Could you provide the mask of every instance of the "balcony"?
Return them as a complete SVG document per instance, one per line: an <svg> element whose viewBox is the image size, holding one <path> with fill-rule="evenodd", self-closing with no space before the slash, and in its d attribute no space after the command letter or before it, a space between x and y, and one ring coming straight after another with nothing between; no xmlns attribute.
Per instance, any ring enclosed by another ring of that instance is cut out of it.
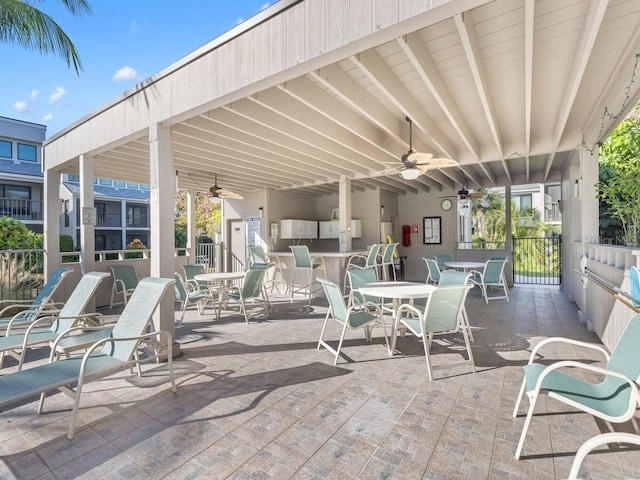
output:
<svg viewBox="0 0 640 480"><path fill-rule="evenodd" d="M42 201L38 200L17 199L9 198L0 198L0 216L5 217L11 217L21 221L43 221L43 214Z"/></svg>
<svg viewBox="0 0 640 480"><path fill-rule="evenodd" d="M126 219L126 228L150 228L149 221L149 216L146 214L137 214L132 216L128 215Z"/></svg>
<svg viewBox="0 0 640 480"><path fill-rule="evenodd" d="M98 212L96 216L96 227L119 228L121 227L121 213L112 213Z"/></svg>

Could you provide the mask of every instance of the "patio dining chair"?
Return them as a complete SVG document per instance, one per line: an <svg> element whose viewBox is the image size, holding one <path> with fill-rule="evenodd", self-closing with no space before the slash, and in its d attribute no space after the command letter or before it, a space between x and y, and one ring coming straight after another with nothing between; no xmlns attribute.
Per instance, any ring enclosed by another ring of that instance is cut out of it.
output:
<svg viewBox="0 0 640 480"><path fill-rule="evenodd" d="M113 306L116 295L122 295L124 304L126 305L128 299L132 294L139 282L136 271L134 266L130 265L115 265L110 267L113 275L113 282L110 305L110 310Z"/></svg>
<svg viewBox="0 0 640 480"><path fill-rule="evenodd" d="M264 288L271 292L275 289L278 293L283 294L287 293L287 288L284 282L284 278L282 266L279 257L271 254L267 254L261 246L248 247L250 259L250 269L263 268L267 268L263 282ZM269 270L272 270L272 275L269 279Z"/></svg>
<svg viewBox="0 0 640 480"><path fill-rule="evenodd" d="M470 280L473 284L479 286L485 299L485 303L488 304L489 300L504 299L509 302L508 288L504 272L505 265L507 260L503 259L504 260L487 260L483 271L471 270L472 276ZM491 296L487 293L493 288L501 288L503 291L503 295Z"/></svg>
<svg viewBox="0 0 640 480"><path fill-rule="evenodd" d="M306 293L309 297L309 306L311 303L311 297L316 291L313 286L314 282L313 278L315 273L322 271L324 275L328 275L324 260L321 256L311 257L308 247L304 245L289 246L293 254L294 264L291 281L291 301L293 303L294 293ZM305 272L307 277L306 282L296 288L295 284L296 274L299 271Z"/></svg>
<svg viewBox="0 0 640 480"><path fill-rule="evenodd" d="M528 430L539 395L545 394L549 397L611 423L620 423L631 420L637 433L638 427L635 418L636 410L640 404L640 394L636 382L640 375L640 313L631 318L610 355L601 345L559 337L554 337L543 340L532 349L528 364L524 368L524 376L513 414L515 419L524 393L529 399L529 407L515 455L516 459L520 458ZM601 351L607 361L606 368L571 360L561 360L548 365L534 362L542 348L550 344L562 343ZM568 373L572 368L583 375L577 377Z"/></svg>
<svg viewBox="0 0 640 480"><path fill-rule="evenodd" d="M43 315L52 315L54 310L62 307L62 304L52 302L53 295L64 279L72 270L65 268L58 268L51 276L44 285L36 297L31 300L0 300L0 330L6 330L8 334L11 328L31 323L35 319ZM7 316L18 309L20 311L11 316Z"/></svg>
<svg viewBox="0 0 640 480"><path fill-rule="evenodd" d="M110 335L94 343L85 354L57 360L54 351L58 342L66 339L62 335L55 340L48 363L36 366L26 370L0 376L0 405L4 406L41 394L37 410L38 414L42 413L47 392L58 390L73 397L73 404L67 436L70 441L73 437L82 391L85 383L92 379L101 378L130 366L132 362L139 366L138 348L141 341L152 342L156 349L156 355L151 355L144 360L151 361L166 358L171 389L176 393L176 386L173 373L172 347L162 349L159 341L153 340L161 336L163 345L172 345L172 337L169 332L163 331L144 333L160 300L171 286L174 280L148 277L141 281L122 312ZM10 415L7 409L3 408L4 416ZM68 333L72 335L76 332L72 328ZM20 409L20 416L24 415L24 409ZM59 414L59 405L54 410Z"/></svg>
<svg viewBox="0 0 640 480"><path fill-rule="evenodd" d="M354 305L347 307L338 285L323 278L317 279L321 284L329 303L329 308L325 317L318 344L317 349L324 347L335 355L333 364L337 363L343 343L345 334L347 329L364 329L366 340L371 343L372 338L372 328L378 325L382 326L386 347L390 346L381 310L371 311L366 311ZM331 317L342 325L341 332L337 347L335 348L325 341L324 336L328 322Z"/></svg>
<svg viewBox="0 0 640 480"><path fill-rule="evenodd" d="M175 272L174 277L175 282L174 287L174 295L176 302L180 303L181 316L178 322L178 328L181 328L186 309L190 305L196 305L200 315L204 314L206 303L211 300L211 296L209 292L205 292L198 290L194 290L192 285L184 283L179 273Z"/></svg>
<svg viewBox="0 0 640 480"><path fill-rule="evenodd" d="M452 262L453 260L452 256L448 254L437 254L433 256L436 262L438 267L441 271L447 268L445 264L447 262Z"/></svg>
<svg viewBox="0 0 640 480"><path fill-rule="evenodd" d="M385 304L383 299L376 297L361 294L358 289L364 285L374 283L378 281L375 268L364 268L362 269L352 269L347 271L351 288L349 296L348 306L352 306L367 311L375 312L381 309L384 312L394 313L394 309L391 303Z"/></svg>
<svg viewBox="0 0 640 480"><path fill-rule="evenodd" d="M96 291L100 283L106 278L110 276L108 272L89 272L83 276L65 303L64 307L53 317L39 317L31 322L24 333L10 334L0 338L0 370L6 353L18 360L18 370L22 369L26 353L30 348L47 344L65 331L82 322L88 325L96 325L102 323L102 315L95 313L85 314L83 313ZM51 324L50 328L43 330L40 326Z"/></svg>
<svg viewBox="0 0 640 480"><path fill-rule="evenodd" d="M437 263L435 260L424 257L422 257L427 267L427 277L424 283L432 283L437 286L440 280L441 271L438 267Z"/></svg>
<svg viewBox="0 0 640 480"><path fill-rule="evenodd" d="M574 459L568 476L568 480L576 480L579 478L587 478L585 477L580 477L579 472L583 461L588 454L596 448L608 444L617 444L622 443L640 446L640 435L632 433L622 432L607 432L595 436L585 442L578 450Z"/></svg>
<svg viewBox="0 0 640 480"><path fill-rule="evenodd" d="M441 272L438 286L444 287L448 286L463 285L469 284L472 275L471 272L465 272L450 269ZM463 302L461 313L461 318L463 326L467 329L470 341L474 341L473 333L471 328L465 305Z"/></svg>
<svg viewBox="0 0 640 480"><path fill-rule="evenodd" d="M266 268L254 268L246 271L241 287L233 287L225 293L225 301L231 300L239 303L240 312L244 315L246 323L249 324L250 318L255 318L263 314L265 318L269 318L270 305L268 297L263 286L263 280L266 273ZM252 313L248 310L250 302L261 307L261 311Z"/></svg>
<svg viewBox="0 0 640 480"><path fill-rule="evenodd" d="M429 295L423 312L411 304L404 304L400 306L396 313L401 322L409 331L422 340L426 359L429 381L433 380L432 370L436 368L467 364L471 365L471 369L475 374L475 365L469 341L467 329L461 327L460 317L462 308L471 285L461 285L457 286L439 287ZM430 351L432 340L435 335L449 335L462 332L467 352L468 359L458 362L435 366L431 365Z"/></svg>

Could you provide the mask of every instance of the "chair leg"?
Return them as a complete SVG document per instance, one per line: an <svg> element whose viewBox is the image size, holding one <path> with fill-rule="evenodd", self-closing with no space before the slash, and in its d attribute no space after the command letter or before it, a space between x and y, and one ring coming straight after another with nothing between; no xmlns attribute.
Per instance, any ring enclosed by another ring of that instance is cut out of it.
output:
<svg viewBox="0 0 640 480"><path fill-rule="evenodd" d="M521 435L517 448L515 455L515 459L520 459L520 457L524 444L527 432L532 418L536 403L537 399L537 394L535 397L530 399L530 403L529 407Z"/></svg>
<svg viewBox="0 0 640 480"><path fill-rule="evenodd" d="M523 380L514 408L512 415L515 419L517 416L520 404L525 392L526 384L526 378L523 378Z"/></svg>
<svg viewBox="0 0 640 480"><path fill-rule="evenodd" d="M468 316L464 304L461 311L463 327L464 328L468 331L468 333L470 341L474 342L475 341L473 335Z"/></svg>
<svg viewBox="0 0 640 480"><path fill-rule="evenodd" d="M322 327L320 338L317 347L318 351L319 350L323 343L323 338L328 321L329 318L331 314L331 310L330 307L325 317L325 320Z"/></svg>
<svg viewBox="0 0 640 480"><path fill-rule="evenodd" d="M426 362L428 371L429 381L433 381L432 370L431 366L429 349L430 347L430 338L428 342L427 337L423 332L422 338L423 340L423 345L425 353Z"/></svg>
<svg viewBox="0 0 640 480"><path fill-rule="evenodd" d="M337 362L339 357L340 350L342 346L347 326L345 321L339 341L336 351L336 353L334 361L334 365L338 363Z"/></svg>
<svg viewBox="0 0 640 480"><path fill-rule="evenodd" d="M465 343L468 354L469 360L472 368L472 372L475 373L475 364L470 344L470 341L469 336L466 329L462 329L462 333L464 338Z"/></svg>
<svg viewBox="0 0 640 480"><path fill-rule="evenodd" d="M296 268L294 267L292 271L291 284L291 302L292 304L294 300L295 284L295 280Z"/></svg>

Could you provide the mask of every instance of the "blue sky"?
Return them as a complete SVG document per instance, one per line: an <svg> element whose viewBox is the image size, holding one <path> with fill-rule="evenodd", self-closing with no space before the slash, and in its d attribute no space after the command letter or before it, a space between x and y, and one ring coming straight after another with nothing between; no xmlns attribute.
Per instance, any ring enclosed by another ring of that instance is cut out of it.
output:
<svg viewBox="0 0 640 480"><path fill-rule="evenodd" d="M46 125L48 138L76 120L93 111L146 78L160 71L275 2L267 0L184 0L180 2L169 2L165 0L91 0L93 14L89 17L74 18L55 0L46 0L37 5L41 10L52 16L72 40L79 52L84 69L79 76L61 58L51 55L42 55L11 44L0 43L0 57L5 65L0 96L0 115Z"/></svg>

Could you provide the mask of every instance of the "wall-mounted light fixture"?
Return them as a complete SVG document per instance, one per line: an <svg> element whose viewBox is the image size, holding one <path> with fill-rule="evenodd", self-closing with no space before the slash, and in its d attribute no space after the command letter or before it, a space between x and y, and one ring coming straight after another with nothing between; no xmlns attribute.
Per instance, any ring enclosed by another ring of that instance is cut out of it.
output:
<svg viewBox="0 0 640 480"><path fill-rule="evenodd" d="M580 187L579 180L577 179L575 179L574 184L574 197L576 198L580 198Z"/></svg>
<svg viewBox="0 0 640 480"><path fill-rule="evenodd" d="M380 210L381 216L384 216L384 205L381 205Z"/></svg>
<svg viewBox="0 0 640 480"><path fill-rule="evenodd" d="M263 208L262 206L258 208L258 215L261 219L263 216Z"/></svg>

